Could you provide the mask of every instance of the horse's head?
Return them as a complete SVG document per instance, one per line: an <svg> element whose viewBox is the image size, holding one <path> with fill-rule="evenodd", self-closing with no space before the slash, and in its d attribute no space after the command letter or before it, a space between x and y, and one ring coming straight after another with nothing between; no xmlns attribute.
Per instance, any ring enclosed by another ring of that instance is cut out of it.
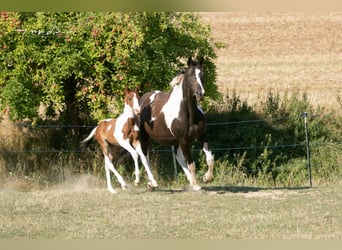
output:
<svg viewBox="0 0 342 250"><path fill-rule="evenodd" d="M187 62L188 67L185 71L184 76L184 78L188 85L188 87L192 93L192 95L196 97L197 101L199 101L203 100L205 93L205 91L203 87L203 73L202 69L203 59L202 57L199 62L193 61L191 57L190 56Z"/></svg>
<svg viewBox="0 0 342 250"><path fill-rule="evenodd" d="M139 101L140 97L137 90L130 90L127 86L125 89L125 101L124 99L125 105L126 105L131 108L133 112L136 116L140 114L140 108Z"/></svg>

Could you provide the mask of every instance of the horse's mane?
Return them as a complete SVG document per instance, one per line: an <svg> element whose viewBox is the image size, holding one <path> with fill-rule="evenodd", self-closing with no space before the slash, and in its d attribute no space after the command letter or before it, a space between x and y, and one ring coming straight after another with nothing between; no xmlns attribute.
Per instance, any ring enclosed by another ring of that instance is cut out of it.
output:
<svg viewBox="0 0 342 250"><path fill-rule="evenodd" d="M181 83L182 83L186 69L182 69L171 81L169 84L172 88L177 85ZM202 58L201 58L199 63L195 61L193 61L190 57L187 62L188 66L198 66L202 65L204 59Z"/></svg>
<svg viewBox="0 0 342 250"><path fill-rule="evenodd" d="M172 88L177 85L181 83L183 81L184 75L184 73L186 72L182 71L176 75L171 81L169 84Z"/></svg>

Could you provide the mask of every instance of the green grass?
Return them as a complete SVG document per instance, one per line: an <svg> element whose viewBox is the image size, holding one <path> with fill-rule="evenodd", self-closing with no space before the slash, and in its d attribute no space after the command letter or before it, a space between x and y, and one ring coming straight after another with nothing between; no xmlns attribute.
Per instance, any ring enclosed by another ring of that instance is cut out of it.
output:
<svg viewBox="0 0 342 250"><path fill-rule="evenodd" d="M292 239L342 239L342 184L337 186L288 189L266 189L251 187L239 187L209 186L203 187L203 191L197 193L180 189L161 189L151 192L141 187L128 190L123 190L114 195L101 188L93 188L89 187L82 189L68 187L40 191L22 192L7 190L0 191L0 239L40 239L44 238L65 239L157 239Z"/></svg>

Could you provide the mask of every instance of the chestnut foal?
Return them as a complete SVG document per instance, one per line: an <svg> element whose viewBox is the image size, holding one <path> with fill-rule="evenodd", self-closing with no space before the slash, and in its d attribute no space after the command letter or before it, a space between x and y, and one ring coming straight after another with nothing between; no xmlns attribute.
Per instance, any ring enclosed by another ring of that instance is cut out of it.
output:
<svg viewBox="0 0 342 250"><path fill-rule="evenodd" d="M140 114L139 97L137 91L129 90L126 86L125 93L124 109L122 114L115 119L107 119L100 122L91 132L87 138L80 143L81 147L87 147L92 141L94 137L100 145L105 158L105 168L107 183L107 188L110 193L117 193L112 186L110 176L110 171L112 171L121 185L122 189L127 189L127 184L115 168L112 162L116 154L117 150L121 147L127 150L133 158L135 166L135 185L139 184L140 178L138 159L138 155L139 155L147 173L149 180L148 186L154 188L159 186L153 176L146 158L142 151L141 144L138 137L139 129L138 125L136 123L136 116Z"/></svg>

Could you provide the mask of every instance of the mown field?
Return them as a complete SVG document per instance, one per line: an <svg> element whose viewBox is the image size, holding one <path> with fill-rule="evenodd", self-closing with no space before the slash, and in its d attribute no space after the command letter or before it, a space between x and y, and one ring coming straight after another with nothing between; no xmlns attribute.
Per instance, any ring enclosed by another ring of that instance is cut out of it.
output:
<svg viewBox="0 0 342 250"><path fill-rule="evenodd" d="M0 192L0 239L85 239L89 238L94 239L342 239L342 185L326 187L285 189L264 189L255 187L213 186L203 187L203 191L197 193L180 189L162 189L152 192L142 187L119 191L116 195L111 194L103 188L89 186L84 186L84 179L81 186L78 180L71 185L43 191L19 192L4 190Z"/></svg>
<svg viewBox="0 0 342 250"><path fill-rule="evenodd" d="M225 49L218 50L217 66L218 77L217 84L222 93L236 91L237 95L251 103L256 103L265 97L269 90L277 92L282 96L286 92L290 93L296 90L307 93L311 103L334 109L341 109L341 102L336 99L341 98L342 66L342 13L228 13L222 12L220 13L202 13L202 18L210 24L214 38L227 44Z"/></svg>

